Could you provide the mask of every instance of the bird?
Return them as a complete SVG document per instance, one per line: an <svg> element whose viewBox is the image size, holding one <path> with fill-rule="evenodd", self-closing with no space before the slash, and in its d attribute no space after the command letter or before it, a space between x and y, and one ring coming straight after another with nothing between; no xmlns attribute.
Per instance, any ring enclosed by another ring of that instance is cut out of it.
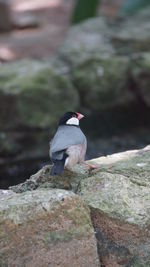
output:
<svg viewBox="0 0 150 267"><path fill-rule="evenodd" d="M69 170L71 170L73 166L79 163L84 163L87 147L87 139L86 137L80 128L80 120L84 118L84 117L85 116L78 112L74 112L68 111L61 117L59 121L58 128L53 138L50 143L50 157L53 164L50 173L51 176L58 175L62 175L64 171L65 168Z"/></svg>

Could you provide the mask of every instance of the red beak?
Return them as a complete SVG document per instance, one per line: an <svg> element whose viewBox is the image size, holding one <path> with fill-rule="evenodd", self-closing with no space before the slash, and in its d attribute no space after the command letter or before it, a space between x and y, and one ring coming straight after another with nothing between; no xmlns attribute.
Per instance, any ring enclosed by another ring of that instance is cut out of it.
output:
<svg viewBox="0 0 150 267"><path fill-rule="evenodd" d="M78 117L77 116L78 120L80 120L85 116L77 112L76 113Z"/></svg>

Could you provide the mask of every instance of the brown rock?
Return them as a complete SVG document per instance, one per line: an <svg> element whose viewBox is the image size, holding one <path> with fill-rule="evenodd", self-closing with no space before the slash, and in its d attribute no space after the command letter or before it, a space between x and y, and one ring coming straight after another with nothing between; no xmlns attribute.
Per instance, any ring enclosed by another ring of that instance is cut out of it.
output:
<svg viewBox="0 0 150 267"><path fill-rule="evenodd" d="M91 209L91 217L96 234L98 245L98 250L102 266L107 267L150 267L150 185L150 160L150 146L148 146L143 149L123 152L92 160L91 162L95 164L99 164L99 167L91 177L81 180L80 193L82 197Z"/></svg>
<svg viewBox="0 0 150 267"><path fill-rule="evenodd" d="M0 266L4 266L19 267L23 266L30 267L54 267L58 266L63 267L68 267L72 266L77 267L81 266L84 267L98 267L99 263L94 233L89 214L89 210L80 197L70 192L64 190L54 189L50 190L42 189L38 189L38 190L17 194L11 191L2 190L0 193Z"/></svg>

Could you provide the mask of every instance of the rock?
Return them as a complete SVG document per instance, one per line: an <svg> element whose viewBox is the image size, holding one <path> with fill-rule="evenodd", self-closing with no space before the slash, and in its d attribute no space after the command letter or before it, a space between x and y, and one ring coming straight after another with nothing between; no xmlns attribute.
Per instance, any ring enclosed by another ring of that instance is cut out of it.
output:
<svg viewBox="0 0 150 267"><path fill-rule="evenodd" d="M100 168L90 177L81 181L81 185L79 189L80 194L91 209L91 216L98 241L98 247L101 263L108 267L111 266L150 266L150 233L149 229L150 221L150 180L149 176L150 168L150 145L144 149L120 153L110 156L92 160L92 163L99 164Z"/></svg>
<svg viewBox="0 0 150 267"><path fill-rule="evenodd" d="M16 194L10 191L0 191L0 266L35 266L39 267L44 266L66 266L70 267L70 263L73 266L90 266L96 267L100 266L97 254L96 243L88 209L81 198L68 191L56 189L47 190L45 189L39 189L31 192L30 191L20 194Z"/></svg>
<svg viewBox="0 0 150 267"><path fill-rule="evenodd" d="M83 164L79 165L79 164L75 166L74 165L73 172L65 170L64 174L60 176L50 176L50 172L51 166L49 165L44 166L43 168L33 175L23 183L13 186L10 187L10 189L17 193L20 193L25 192L28 190L34 190L38 188L58 188L62 189L71 190L74 192L77 192L81 179L83 179L89 175L89 171L87 166Z"/></svg>
<svg viewBox="0 0 150 267"><path fill-rule="evenodd" d="M143 51L149 51L150 43L150 25L149 21L150 7L146 7L145 9L141 9L141 11L136 13L136 14L131 17L126 18L124 21L112 35L113 44L118 52L124 54L133 53Z"/></svg>
<svg viewBox="0 0 150 267"><path fill-rule="evenodd" d="M71 27L69 31L65 41L59 52L59 57L70 64L72 66L77 66L82 63L83 63L92 57L96 60L96 58L102 55L107 57L108 55L112 55L116 52L115 51L110 41L111 31L110 27L109 26L104 18L98 18L94 19L90 19L85 22L79 24L79 25Z"/></svg>
<svg viewBox="0 0 150 267"><path fill-rule="evenodd" d="M15 28L24 30L25 29L34 28L38 28L40 26L41 22L37 17L30 14L26 14L22 15L22 13L20 17L19 15L14 22L14 24L13 22Z"/></svg>
<svg viewBox="0 0 150 267"><path fill-rule="evenodd" d="M4 210L0 214L0 218L10 219L19 225L24 225L26 219L26 230L29 217L33 228L34 228L32 221L34 217L37 225L36 227L38 234L37 216L44 205L44 212L50 212L49 219L53 220L61 217L61 228L64 221L66 228L68 224L65 215L64 206L66 202L64 195L80 201L79 206L74 200L73 202L76 208L88 205L90 211L90 215L95 231L100 262L106 267L125 267L129 266L134 267L141 266L145 267L150 266L150 233L149 229L150 221L150 180L149 176L150 168L150 145L143 149L123 152L91 160L90 163L97 165L97 169L89 172L85 165L77 165L71 172L65 171L62 176L50 177L50 166L46 166L37 173L30 177L25 183L13 187L6 192L10 195L0 193L0 210ZM47 236L49 244L53 241L55 246L59 242L66 242L71 242L67 229L67 234L62 232L62 227L59 233L51 233ZM79 222L80 228L82 225L77 214L76 217ZM6 255L14 255L14 252L9 253L6 251ZM19 233L23 233L22 227L18 229ZM67 211L70 209L67 201ZM6 228L8 235L10 230ZM73 232L73 240L76 239ZM39 246L41 246L41 241L38 242ZM47 220L42 218L42 222ZM24 243L28 243L26 238ZM78 196L71 192L74 191ZM53 215L50 213L53 209ZM34 245L34 236L32 242ZM53 224L53 228L57 223ZM40 226L42 230L44 226ZM83 226L84 230L87 227ZM40 240L39 233L38 240ZM85 204L81 201L84 200ZM73 213L73 207L71 209ZM10 247L16 247L15 245ZM0 258L4 259L4 256Z"/></svg>
<svg viewBox="0 0 150 267"><path fill-rule="evenodd" d="M1 115L0 122L0 129L15 129L18 127L43 128L47 128L55 126L59 118L65 110L73 110L77 108L79 102L77 93L72 86L68 79L63 75L57 73L57 70L52 67L50 63L35 61L28 60L15 63L12 63L8 65L6 64L0 67L0 111Z"/></svg>
<svg viewBox="0 0 150 267"><path fill-rule="evenodd" d="M131 65L131 75L139 96L145 105L146 106L150 107L150 90L149 92L150 84L150 52L144 52L146 53L141 53L136 55L132 60Z"/></svg>
<svg viewBox="0 0 150 267"><path fill-rule="evenodd" d="M0 0L0 32L6 32L11 30L12 28L11 10L10 9L10 1L8 0Z"/></svg>
<svg viewBox="0 0 150 267"><path fill-rule="evenodd" d="M144 118L147 111L146 106L149 101L146 99L149 91L148 83L143 85L147 88L141 91L147 91L144 97L140 91L138 82L134 83L131 82L132 72L136 66L134 62L137 53L142 56L143 51L149 51L149 8L146 8L135 15L134 18L127 18L122 21L114 21L114 23L108 23L105 18L102 17L88 20L81 24L73 27L69 31L63 46L60 50L58 56L60 62L59 68L63 69L63 63L68 76L79 93L82 107L81 108L85 114L96 114L96 113L104 118L104 123L101 124L102 126L106 124L110 125L110 130L113 126L110 123L117 125L119 119L124 123L129 119L126 119L126 113L131 119L131 124L137 125L135 118L140 117L136 111L143 108L142 113ZM112 113L112 119L107 115ZM143 120L139 118L140 123ZM116 128L122 128L120 125ZM130 127L127 124L125 128ZM145 77L143 77L143 84ZM146 98L145 102L142 101ZM120 118L116 115L119 114Z"/></svg>
<svg viewBox="0 0 150 267"><path fill-rule="evenodd" d="M91 111L100 111L120 106L128 106L134 99L134 95L129 91L127 86L128 74L129 61L128 57L117 56L111 41L111 36L114 29L108 25L104 18L99 18L95 19L91 19L77 26L71 28L69 32L66 40L59 54L60 58L69 64L71 77L72 81L80 95L82 106Z"/></svg>
<svg viewBox="0 0 150 267"><path fill-rule="evenodd" d="M150 43L150 34L149 14L150 8L146 8L132 17L133 18L127 18L122 22L114 22L114 24L108 23L105 18L102 17L94 19L90 19L85 22L71 28L63 45L59 52L59 57L64 63L64 65L68 64L69 68L69 74L73 83L80 95L82 106L84 108L91 112L96 111L100 112L104 110L109 110L119 107L130 106L134 103L138 102L136 89L131 91L132 85L130 87L130 73L133 57L132 58L133 53L144 51L149 51Z"/></svg>
<svg viewBox="0 0 150 267"><path fill-rule="evenodd" d="M134 101L134 96L128 88L127 83L128 70L129 62L126 57L122 57L110 55L106 57L102 55L97 54L97 58L92 57L85 59L83 63L78 65L77 67L73 68L72 75L73 82L80 94L83 106L87 108L91 111L100 111L119 107L128 106Z"/></svg>

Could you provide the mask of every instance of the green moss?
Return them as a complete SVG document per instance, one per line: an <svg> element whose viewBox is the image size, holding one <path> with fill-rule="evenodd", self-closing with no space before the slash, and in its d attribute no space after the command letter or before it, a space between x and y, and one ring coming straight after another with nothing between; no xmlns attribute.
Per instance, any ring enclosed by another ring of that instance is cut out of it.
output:
<svg viewBox="0 0 150 267"><path fill-rule="evenodd" d="M57 244L59 242L67 242L71 241L73 237L72 233L63 231L59 232L61 231L57 232L51 232L47 233L47 234L44 239L45 243L47 244L54 243L52 244Z"/></svg>
<svg viewBox="0 0 150 267"><path fill-rule="evenodd" d="M50 170L51 166L49 165L45 166L39 171L35 174L30 177L30 179L26 180L24 183L10 187L13 191L19 193L24 192L28 190L32 190L38 187L41 188L56 188L68 190L71 190L76 193L77 192L80 181L88 176L87 169L83 164L81 165L76 165L74 168L73 172L65 170L64 174L61 176L50 176Z"/></svg>
<svg viewBox="0 0 150 267"><path fill-rule="evenodd" d="M22 125L32 127L40 127L44 128L54 124L65 110L74 110L78 105L78 95L72 86L69 80L63 75L59 73L49 64L45 62L40 63L35 61L26 61L26 65L24 61L23 62L11 64L11 68L6 64L3 70L1 66L1 75L2 79L0 82L0 92L2 103L1 102L2 115L0 121L0 125L4 127L6 123L3 123L7 121L7 127L12 126L12 122L14 126L18 125ZM7 105L4 103L7 102Z"/></svg>
<svg viewBox="0 0 150 267"><path fill-rule="evenodd" d="M89 228L86 226L82 227L76 228L71 228L68 230L64 230L52 231L44 235L43 240L47 245L50 244L56 244L60 242L69 242L73 239L81 239L89 233Z"/></svg>
<svg viewBox="0 0 150 267"><path fill-rule="evenodd" d="M0 255L0 267L9 267L9 265L7 261L7 259Z"/></svg>
<svg viewBox="0 0 150 267"><path fill-rule="evenodd" d="M98 209L101 212L108 214L108 216L123 220L123 221L130 222L138 225L141 227L148 223L149 219L148 212L150 200L150 188L146 186L142 186L137 183L134 183L129 179L125 176L117 173L100 172L96 175L82 181L81 184L81 194L84 199L89 206L89 207Z"/></svg>
<svg viewBox="0 0 150 267"><path fill-rule="evenodd" d="M131 263L131 267L149 267L150 265L150 261L147 261L143 263L140 258L136 258L132 264Z"/></svg>
<svg viewBox="0 0 150 267"><path fill-rule="evenodd" d="M71 213L69 210L65 210L65 213L68 218L71 219L73 224L77 226L79 226L86 225L86 224L90 226L88 227L92 227L91 221L89 215L89 211L88 211L81 205L80 207L78 206L73 209Z"/></svg>
<svg viewBox="0 0 150 267"><path fill-rule="evenodd" d="M117 105L125 104L128 100L132 99L130 92L128 92L126 87L127 83L128 58L109 55L108 57L97 56L97 58L91 57L91 59L85 59L83 63L76 66L73 69L72 75L74 84L79 91L81 95L82 101L86 106L95 110L101 110L107 107L113 107ZM85 93L88 91L88 94Z"/></svg>

